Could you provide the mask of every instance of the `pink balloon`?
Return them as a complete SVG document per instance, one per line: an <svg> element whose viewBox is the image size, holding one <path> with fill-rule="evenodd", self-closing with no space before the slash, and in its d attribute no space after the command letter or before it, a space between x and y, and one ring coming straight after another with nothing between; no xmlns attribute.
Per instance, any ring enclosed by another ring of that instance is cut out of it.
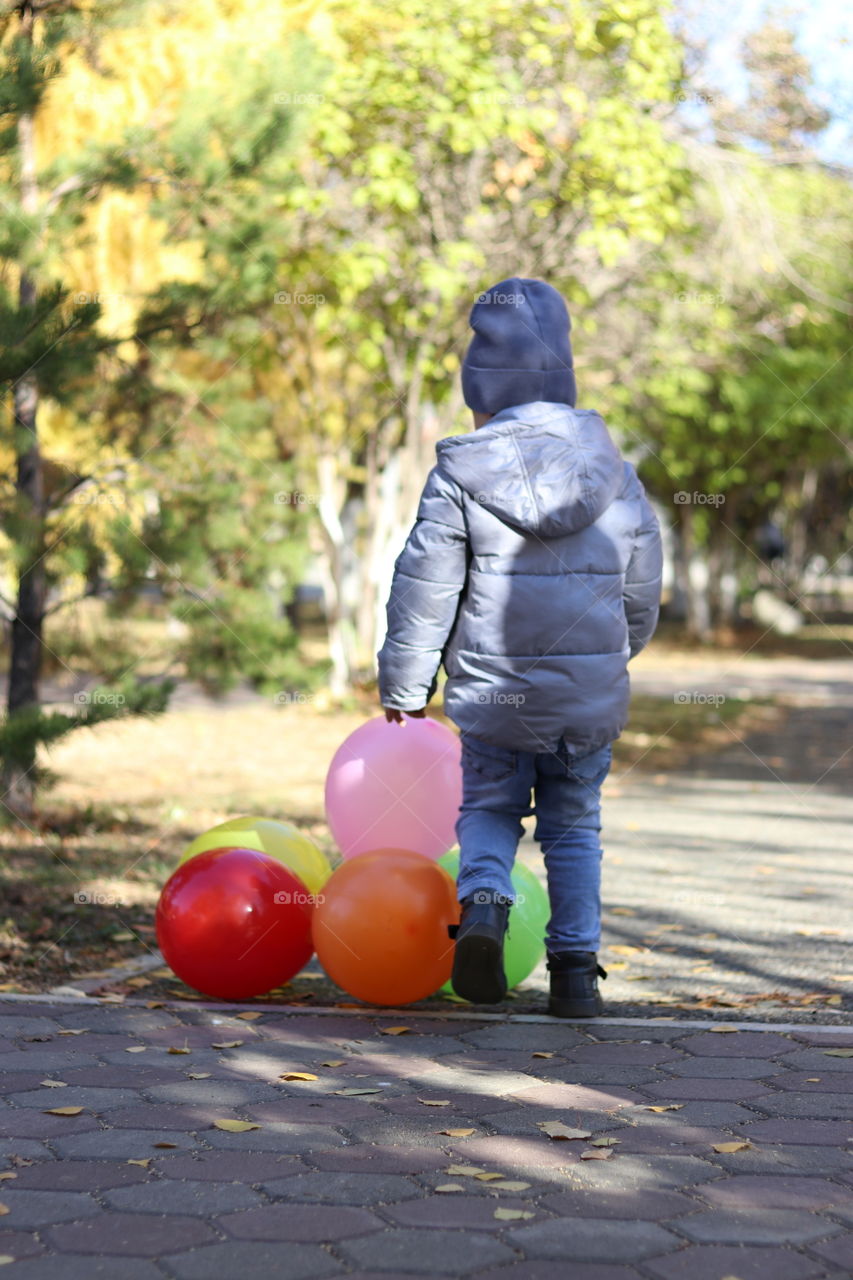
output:
<svg viewBox="0 0 853 1280"><path fill-rule="evenodd" d="M367 722L354 731L337 750L330 765L325 785L325 804L328 823L344 859L369 850L392 847L410 850L437 859L456 843L455 825L462 797L461 749L459 738L446 727L428 718L405 718L403 723L388 723L382 715Z"/></svg>

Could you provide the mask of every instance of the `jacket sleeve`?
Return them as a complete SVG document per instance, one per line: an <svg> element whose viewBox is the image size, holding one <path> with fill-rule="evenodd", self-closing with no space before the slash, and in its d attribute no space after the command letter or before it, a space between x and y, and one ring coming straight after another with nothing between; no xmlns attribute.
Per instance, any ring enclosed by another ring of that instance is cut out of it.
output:
<svg viewBox="0 0 853 1280"><path fill-rule="evenodd" d="M636 534L625 578L624 605L629 631L630 657L634 657L646 646L654 633L658 621L662 580L662 543L658 520L644 493L641 499L641 521Z"/></svg>
<svg viewBox="0 0 853 1280"><path fill-rule="evenodd" d="M402 710L417 710L426 705L434 693L443 651L455 621L460 596L466 581L470 556L467 531L458 487L434 467L426 480L415 523L395 564L387 608L387 633L377 657L379 690L381 705Z"/></svg>

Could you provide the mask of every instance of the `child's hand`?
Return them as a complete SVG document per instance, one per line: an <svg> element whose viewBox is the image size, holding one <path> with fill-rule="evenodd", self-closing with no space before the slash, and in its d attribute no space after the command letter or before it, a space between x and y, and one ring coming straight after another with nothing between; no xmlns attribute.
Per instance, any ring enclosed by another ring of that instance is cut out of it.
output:
<svg viewBox="0 0 853 1280"><path fill-rule="evenodd" d="M403 723L403 715L419 718L423 718L426 713L426 707L417 710L402 712L399 709L383 707L385 713L386 721L390 723L392 722Z"/></svg>

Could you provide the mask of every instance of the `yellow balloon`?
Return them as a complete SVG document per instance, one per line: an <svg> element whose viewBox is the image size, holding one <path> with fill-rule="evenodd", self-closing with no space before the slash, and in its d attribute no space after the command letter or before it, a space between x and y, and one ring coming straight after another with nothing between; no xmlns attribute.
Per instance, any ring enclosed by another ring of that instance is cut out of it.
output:
<svg viewBox="0 0 853 1280"><path fill-rule="evenodd" d="M277 859L301 879L310 893L317 894L331 875L331 866L322 851L293 825L270 819L243 816L223 822L199 836L187 847L180 859L181 864L196 855L219 847L232 846L258 850Z"/></svg>

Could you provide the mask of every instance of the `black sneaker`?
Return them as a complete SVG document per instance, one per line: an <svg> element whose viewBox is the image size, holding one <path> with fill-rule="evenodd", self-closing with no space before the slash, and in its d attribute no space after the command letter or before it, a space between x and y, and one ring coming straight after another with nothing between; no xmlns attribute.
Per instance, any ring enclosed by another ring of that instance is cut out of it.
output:
<svg viewBox="0 0 853 1280"><path fill-rule="evenodd" d="M481 889L461 900L462 912L459 924L448 926L448 935L456 941L451 981L454 993L475 1004L488 1004L501 1002L507 994L507 983L503 963L504 936L507 929L511 900L495 890Z"/></svg>
<svg viewBox="0 0 853 1280"><path fill-rule="evenodd" d="M550 975L550 998L547 1012L553 1016L567 1018L593 1017L601 1014L604 1008L597 981L598 976L606 978L606 972L597 962L597 952L564 952L547 954L547 965Z"/></svg>

